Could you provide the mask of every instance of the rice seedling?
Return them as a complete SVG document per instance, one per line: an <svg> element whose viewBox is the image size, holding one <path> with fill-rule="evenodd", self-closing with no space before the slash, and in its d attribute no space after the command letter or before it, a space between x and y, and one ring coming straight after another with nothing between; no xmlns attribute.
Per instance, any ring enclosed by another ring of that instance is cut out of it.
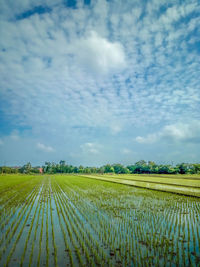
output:
<svg viewBox="0 0 200 267"><path fill-rule="evenodd" d="M49 238L48 229L49 229L48 225L49 221L48 223L49 218L48 216L49 200L48 200L50 196L49 189L48 191L47 197L46 210L46 266L48 267L49 263Z"/></svg>
<svg viewBox="0 0 200 267"><path fill-rule="evenodd" d="M23 218L28 210L29 210L29 214L31 210L34 203L34 198L36 198L36 192L33 192L28 199L27 205L23 208L25 209L21 209L17 217L12 223L10 227L8 229L5 234L5 236L3 236L0 242L1 245L5 239L5 243L2 250L0 252L0 260L2 256L2 255L6 250L6 249L13 238L19 226L20 225ZM28 219L27 215L25 219L25 220ZM31 209L30 207L31 205Z"/></svg>
<svg viewBox="0 0 200 267"><path fill-rule="evenodd" d="M67 263L71 266L155 266L198 266L199 262L200 232L200 200L194 197L180 196L174 194L147 190L147 189L132 187L116 183L84 177L66 175L32 176L26 176L15 180L11 175L11 180L2 182L0 189L0 227L1 234L0 247L0 266L12 266L13 259L20 265L39 266L43 264L49 266L52 257L54 261L53 266ZM65 248L60 252L60 241ZM41 252L44 246L44 253Z"/></svg>
<svg viewBox="0 0 200 267"><path fill-rule="evenodd" d="M26 239L23 253L21 257L20 264L20 266L23 266L24 259L28 244L31 234L35 220L37 212L38 212L39 202L38 200L37 204L33 217L33 219L32 219L28 234ZM41 197L41 195L39 199L40 201Z"/></svg>
<svg viewBox="0 0 200 267"><path fill-rule="evenodd" d="M55 241L54 226L52 213L52 209L51 198L50 199L50 215L51 219L52 233L52 239L54 251L54 262L55 266L59 266L57 264L57 249Z"/></svg>
<svg viewBox="0 0 200 267"><path fill-rule="evenodd" d="M8 266L8 264L14 251L19 240L21 236L25 226L30 214L34 204L34 198L32 202L31 201L31 206L29 210L26 215L24 222L21 228L19 233L18 234L16 239L13 245L7 258L6 264L4 265Z"/></svg>
<svg viewBox="0 0 200 267"><path fill-rule="evenodd" d="M32 265L33 255L34 248L37 235L37 232L39 223L40 215L42 207L42 205L39 205L39 210L37 216L35 227L34 235L31 246L31 251L29 259L29 267Z"/></svg>

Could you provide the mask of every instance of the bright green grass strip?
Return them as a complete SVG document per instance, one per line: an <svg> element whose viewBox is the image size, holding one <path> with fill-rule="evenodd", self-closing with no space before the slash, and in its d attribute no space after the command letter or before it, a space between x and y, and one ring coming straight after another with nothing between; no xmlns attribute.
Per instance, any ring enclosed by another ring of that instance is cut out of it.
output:
<svg viewBox="0 0 200 267"><path fill-rule="evenodd" d="M116 176L109 176L101 175L103 176L89 175L82 175L82 177L86 177L88 178L100 180L110 182L122 184L126 185L133 186L150 189L155 190L168 192L191 196L200 197L200 188L198 187L190 187L185 185L179 184L171 184L167 183L167 179L169 178L166 178L166 183L156 182L147 181L147 178L145 182L143 181L128 179L125 178L127 177L125 174L124 179L120 178L116 178Z"/></svg>
<svg viewBox="0 0 200 267"><path fill-rule="evenodd" d="M164 184L171 185L176 185L194 187L199 187L200 189L200 180L195 180L188 178L184 178L178 177L180 178L174 177L160 177L146 176L140 175L142 176L136 175L117 175L113 176L109 175L103 175L103 177L113 178L118 179L123 179L127 180L140 181Z"/></svg>
<svg viewBox="0 0 200 267"><path fill-rule="evenodd" d="M28 185L33 182L38 180L39 176L35 175L28 175L12 174L8 174L6 175L0 175L0 192L2 195L5 191L6 193L7 194L10 190L17 189L17 191L20 187L24 187Z"/></svg>

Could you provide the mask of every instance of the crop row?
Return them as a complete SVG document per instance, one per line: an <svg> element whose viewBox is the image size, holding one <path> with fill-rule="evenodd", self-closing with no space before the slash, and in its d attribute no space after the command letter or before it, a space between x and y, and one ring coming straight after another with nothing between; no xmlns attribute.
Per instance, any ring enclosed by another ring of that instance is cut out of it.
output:
<svg viewBox="0 0 200 267"><path fill-rule="evenodd" d="M199 230L199 212L200 204L195 199L175 196L164 193L153 194L153 203L141 195L136 197L129 195L127 201L121 202L122 197L117 200L118 196L114 192L107 198L102 195L102 191L106 189L107 185L104 188L103 183L99 184L95 181L93 188L89 190L86 182L84 188L79 179L75 182L75 177L70 183L68 179L61 181L59 177L58 182L70 200L85 219L90 224L91 232L93 232L92 225L95 224L96 234L95 239L99 235L98 244L101 239L108 247L115 256L117 262L119 257L125 264L129 263L135 264L137 263L143 265L145 261L151 264L160 265L163 261L168 261L174 264L181 264L185 265L194 263L199 260L199 247L200 243ZM141 202L139 206L135 208L137 202ZM124 199L127 199L127 192L125 192ZM118 187L110 185L111 189ZM163 196L168 197L166 200ZM134 253L135 257L131 257ZM159 198L159 205L157 202Z"/></svg>
<svg viewBox="0 0 200 267"><path fill-rule="evenodd" d="M50 262L55 266L67 265L72 266L179 266L198 266L200 258L200 203L199 199L158 192L116 184L88 179L83 177L58 175L58 176L41 176L33 179L24 189L24 197L18 195L22 188L18 183L18 193L15 198L12 193L8 210L2 211L7 217L1 220L2 227L0 249L0 266L11 266L14 260L21 266L49 266ZM2 202L2 206L6 208L6 203ZM20 205L16 203L18 198L20 201ZM6 186L2 187L6 192ZM5 195L2 199L6 200Z"/></svg>

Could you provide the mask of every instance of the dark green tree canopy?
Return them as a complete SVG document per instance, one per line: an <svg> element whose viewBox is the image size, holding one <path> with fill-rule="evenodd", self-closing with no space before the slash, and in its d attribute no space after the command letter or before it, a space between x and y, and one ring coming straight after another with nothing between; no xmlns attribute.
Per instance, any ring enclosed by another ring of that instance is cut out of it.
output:
<svg viewBox="0 0 200 267"><path fill-rule="evenodd" d="M44 166L42 166L43 173L47 173L51 174L58 173L88 173L86 174L97 173L103 174L105 173L126 174L130 173L131 174L149 174L153 173L158 174L196 174L200 173L200 163L188 164L190 163L181 163L174 166L167 164L161 164L159 165L152 161L147 161L141 160L131 165L125 166L119 163L113 164L107 164L103 166L99 167L88 167L90 166L85 167L81 165L79 167L66 164L66 161L62 160L58 163L52 162L45 162ZM40 166L32 167L30 161L22 167L15 167L1 166L0 169L1 173L39 173L41 168Z"/></svg>

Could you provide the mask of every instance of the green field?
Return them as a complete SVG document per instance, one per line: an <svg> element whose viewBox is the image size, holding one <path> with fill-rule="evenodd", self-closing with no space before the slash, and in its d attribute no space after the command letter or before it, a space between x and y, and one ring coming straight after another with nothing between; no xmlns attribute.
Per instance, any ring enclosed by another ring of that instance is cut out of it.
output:
<svg viewBox="0 0 200 267"><path fill-rule="evenodd" d="M85 177L101 180L106 181L139 187L155 190L169 192L174 193L191 196L200 197L200 176L198 175L162 175L137 175L133 174L129 175L125 174L119 175L103 174L105 175L82 175Z"/></svg>
<svg viewBox="0 0 200 267"><path fill-rule="evenodd" d="M95 176L96 178L72 175L1 175L0 180L0 266L200 266L200 198L193 197L152 190L110 182L107 179L125 180L130 182L137 179L149 179L153 184L160 183L164 177L131 176L118 176L114 178L110 176ZM198 186L199 182L197 177L192 186ZM181 184L184 179L177 177ZM108 181L98 180L100 178L106 179ZM173 183L168 179L168 184Z"/></svg>

